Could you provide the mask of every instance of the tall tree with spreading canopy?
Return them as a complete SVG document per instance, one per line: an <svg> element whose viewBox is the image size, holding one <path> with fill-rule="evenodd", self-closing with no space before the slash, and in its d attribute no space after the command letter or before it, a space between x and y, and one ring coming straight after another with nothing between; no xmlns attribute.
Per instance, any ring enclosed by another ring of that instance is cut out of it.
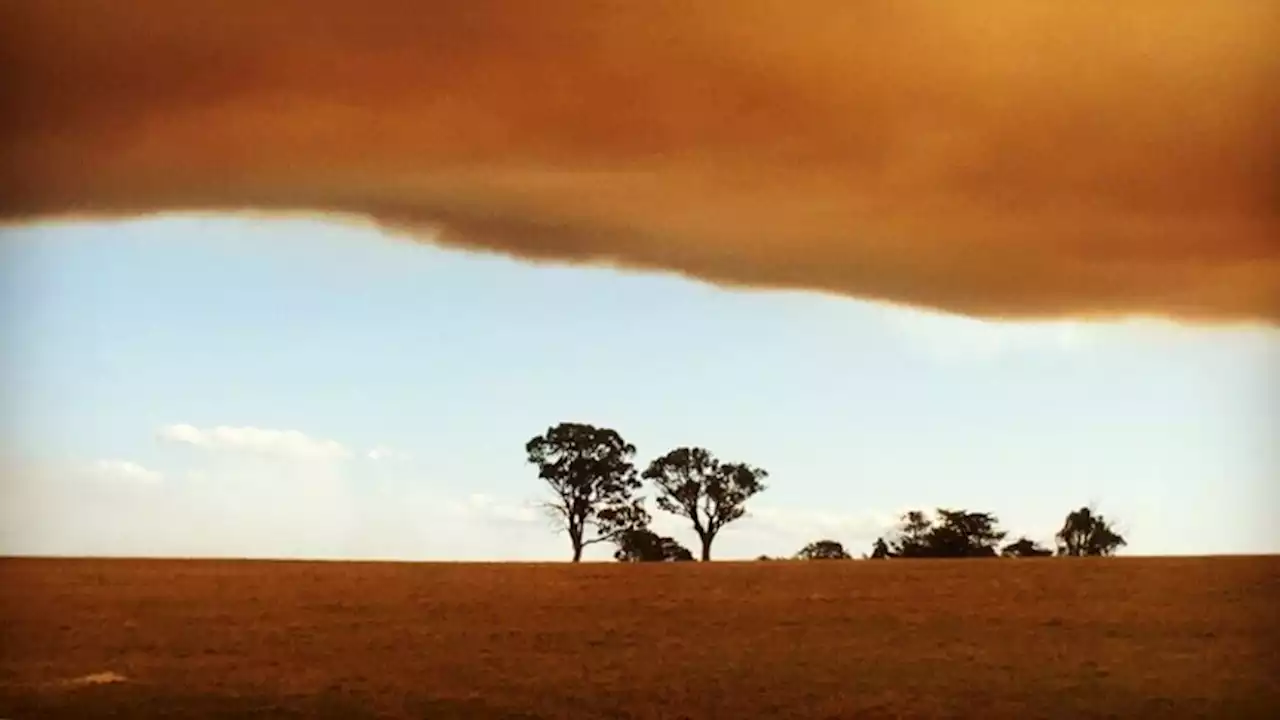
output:
<svg viewBox="0 0 1280 720"><path fill-rule="evenodd" d="M653 482L658 492L656 499L659 509L690 519L700 540L702 561L710 561L712 542L724 526L745 516L745 502L766 488L762 481L768 476L764 470L741 463L722 463L704 448L681 447L653 460L642 476Z"/></svg>
<svg viewBox="0 0 1280 720"><path fill-rule="evenodd" d="M1056 534L1059 556L1112 556L1121 547L1127 545L1126 541L1106 518L1089 507L1083 507L1068 514L1061 530Z"/></svg>
<svg viewBox="0 0 1280 720"><path fill-rule="evenodd" d="M635 495L642 485L632 461L637 450L614 430L581 423L562 423L527 441L526 448L528 461L539 468L539 476L552 489L553 499L543 505L571 541L573 562L580 562L585 546L613 540L628 530L645 527L649 520L642 498Z"/></svg>

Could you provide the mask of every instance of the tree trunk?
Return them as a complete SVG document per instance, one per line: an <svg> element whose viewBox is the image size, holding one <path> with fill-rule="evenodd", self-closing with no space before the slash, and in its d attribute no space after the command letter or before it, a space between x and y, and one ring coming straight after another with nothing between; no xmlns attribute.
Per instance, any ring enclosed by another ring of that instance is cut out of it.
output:
<svg viewBox="0 0 1280 720"><path fill-rule="evenodd" d="M572 558L572 562L576 563L580 562L585 544L583 541L583 534L581 529L571 525L569 529L569 535L573 551Z"/></svg>
<svg viewBox="0 0 1280 720"><path fill-rule="evenodd" d="M707 562L711 560L711 545L715 535L708 533L704 533L700 535L701 545L701 562Z"/></svg>

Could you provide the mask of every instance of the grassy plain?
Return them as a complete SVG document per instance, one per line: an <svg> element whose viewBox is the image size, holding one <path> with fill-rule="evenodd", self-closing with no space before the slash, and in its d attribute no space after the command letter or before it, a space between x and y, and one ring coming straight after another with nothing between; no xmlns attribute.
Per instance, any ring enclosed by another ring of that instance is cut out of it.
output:
<svg viewBox="0 0 1280 720"><path fill-rule="evenodd" d="M538 719L999 717L1262 718L1280 707L1280 557L1171 559L768 562L655 565L304 563L283 562L1 559L0 564L0 718L311 718Z"/></svg>

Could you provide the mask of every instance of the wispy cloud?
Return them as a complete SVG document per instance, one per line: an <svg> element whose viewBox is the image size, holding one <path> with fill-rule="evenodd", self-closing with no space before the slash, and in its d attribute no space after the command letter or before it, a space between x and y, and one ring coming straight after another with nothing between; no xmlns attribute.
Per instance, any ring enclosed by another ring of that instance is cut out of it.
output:
<svg viewBox="0 0 1280 720"><path fill-rule="evenodd" d="M161 483L165 477L161 472L149 469L135 462L116 459L102 459L92 464L89 470L94 477L113 482L120 482L139 485L156 485Z"/></svg>
<svg viewBox="0 0 1280 720"><path fill-rule="evenodd" d="M450 502L447 507L452 515L461 519L526 525L547 521L546 515L542 513L535 503L529 502L519 503L501 499L485 493L473 493L463 500Z"/></svg>
<svg viewBox="0 0 1280 720"><path fill-rule="evenodd" d="M165 442L192 446L212 451L238 453L303 460L341 460L352 456L351 450L335 440L313 438L297 430L289 430L220 426L204 430L188 424L175 424L163 427L157 431L157 438Z"/></svg>
<svg viewBox="0 0 1280 720"><path fill-rule="evenodd" d="M389 461L401 461L410 459L410 454L382 445L372 447L364 456L368 459L376 462Z"/></svg>
<svg viewBox="0 0 1280 720"><path fill-rule="evenodd" d="M862 543L869 543L895 526L896 516L892 513L874 512L852 513L841 513L762 506L750 509L747 517L740 521L740 528L744 531L762 532L779 538L801 543L824 538L841 541L852 549Z"/></svg>

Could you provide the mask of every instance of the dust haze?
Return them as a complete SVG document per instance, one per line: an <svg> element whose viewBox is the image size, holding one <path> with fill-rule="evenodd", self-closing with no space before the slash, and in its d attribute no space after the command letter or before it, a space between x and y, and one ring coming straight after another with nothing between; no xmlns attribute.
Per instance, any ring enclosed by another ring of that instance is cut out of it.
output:
<svg viewBox="0 0 1280 720"><path fill-rule="evenodd" d="M5 112L0 121L0 214L7 223L193 211L311 212L374 222L422 240L548 262L598 263L681 274L726 285L810 289L992 318L1163 316L1189 321L1280 321L1280 234L1276 127L1280 127L1280 3L1135 0L1123 3L765 1L346 0L185 0L7 2L0 6Z"/></svg>

